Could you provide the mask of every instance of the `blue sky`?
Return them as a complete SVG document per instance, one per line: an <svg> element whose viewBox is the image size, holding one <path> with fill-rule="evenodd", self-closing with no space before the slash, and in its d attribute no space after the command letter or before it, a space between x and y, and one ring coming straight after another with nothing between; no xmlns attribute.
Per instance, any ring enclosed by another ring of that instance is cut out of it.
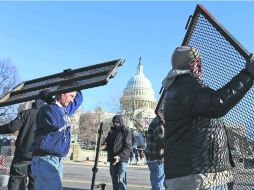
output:
<svg viewBox="0 0 254 190"><path fill-rule="evenodd" d="M136 72L139 57L141 56L145 74L150 80L155 92L156 99L159 99L159 91L161 87L161 82L170 69L170 57L174 48L182 43L186 30L184 29L188 18L194 11L197 3L201 3L220 23L226 27L235 38L250 52L254 52L253 34L254 2L248 1L244 2L214 1L204 2L188 1L163 1L159 2L151 1L129 1L123 2L119 1L99 2L78 1L36 2L29 1L25 2L13 2L0 2L0 59L9 59L17 67L19 76L21 81L29 80L61 72L65 69L70 68L74 69L120 58L125 60L124 66L119 67L117 76L110 80L108 85L82 91L85 98L82 108L86 110L92 110L100 105L107 111L116 111L119 104L118 100L122 93L128 81Z"/></svg>

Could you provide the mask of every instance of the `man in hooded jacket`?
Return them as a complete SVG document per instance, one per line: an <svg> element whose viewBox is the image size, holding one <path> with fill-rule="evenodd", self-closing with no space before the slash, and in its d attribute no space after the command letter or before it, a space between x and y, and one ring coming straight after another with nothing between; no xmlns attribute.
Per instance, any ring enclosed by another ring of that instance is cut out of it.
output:
<svg viewBox="0 0 254 190"><path fill-rule="evenodd" d="M112 181L113 186L113 190L126 190L126 164L130 157L130 153L132 144L132 139L131 134L127 128L123 125L123 120L121 115L115 115L112 120L113 124L105 140L105 143L102 149L107 150L108 156L108 160L110 163L110 173Z"/></svg>
<svg viewBox="0 0 254 190"><path fill-rule="evenodd" d="M217 90L214 90L202 84L203 76L201 58L198 49L188 46L182 46L175 49L171 59L172 65L172 69L163 82L163 86L166 91L165 98L164 112L165 126L165 159L164 163L166 183L168 189L173 190L182 190L215 189L223 190L228 189L228 185L233 179L231 172L232 162L229 151L226 131L222 119L218 119L229 112L243 97L253 85L254 73L254 62L247 62L246 67L242 70L224 86Z"/></svg>
<svg viewBox="0 0 254 190"><path fill-rule="evenodd" d="M16 149L15 150L14 157L12 161L10 172L10 176L8 184L8 190L26 190L26 177L30 178L29 179L28 184L28 190L35 190L34 183L34 178L31 171L32 156L32 152L29 150L33 140L34 136L36 115L37 115L37 106L36 102L33 102L31 109L23 110L19 113L15 119L1 126L0 127L0 134L6 134L13 133L19 130L19 133L16 140L15 145Z"/></svg>

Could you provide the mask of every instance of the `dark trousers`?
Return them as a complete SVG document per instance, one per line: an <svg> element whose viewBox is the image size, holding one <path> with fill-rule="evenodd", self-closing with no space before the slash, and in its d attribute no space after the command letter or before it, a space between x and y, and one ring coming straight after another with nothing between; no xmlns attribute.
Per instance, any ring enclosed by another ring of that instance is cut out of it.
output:
<svg viewBox="0 0 254 190"><path fill-rule="evenodd" d="M126 190L126 184L127 186L126 177L126 162L119 162L115 165L114 166L111 162L110 165L110 173L112 181L113 189L114 190Z"/></svg>
<svg viewBox="0 0 254 190"><path fill-rule="evenodd" d="M22 162L17 162L13 161L11 167L10 172L10 176L8 184L8 190L26 190L27 178L27 176L29 180L28 183L28 190L34 190L34 179L31 172L31 162L26 162L28 161Z"/></svg>

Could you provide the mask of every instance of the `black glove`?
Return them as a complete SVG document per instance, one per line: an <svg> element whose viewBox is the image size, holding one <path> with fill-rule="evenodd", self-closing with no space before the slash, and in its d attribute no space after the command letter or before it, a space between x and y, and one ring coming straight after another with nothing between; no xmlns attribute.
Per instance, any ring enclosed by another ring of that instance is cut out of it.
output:
<svg viewBox="0 0 254 190"><path fill-rule="evenodd" d="M254 58L252 53L251 53L248 58L249 61L247 61L246 66L247 67L245 67L247 71L251 76L254 80Z"/></svg>
<svg viewBox="0 0 254 190"><path fill-rule="evenodd" d="M246 63L246 67L247 71L251 76L253 79L254 77L254 61L250 61Z"/></svg>
<svg viewBox="0 0 254 190"><path fill-rule="evenodd" d="M54 102L54 98L50 95L50 90L46 89L47 90L41 90L43 91L39 92L39 98L48 103L48 104Z"/></svg>

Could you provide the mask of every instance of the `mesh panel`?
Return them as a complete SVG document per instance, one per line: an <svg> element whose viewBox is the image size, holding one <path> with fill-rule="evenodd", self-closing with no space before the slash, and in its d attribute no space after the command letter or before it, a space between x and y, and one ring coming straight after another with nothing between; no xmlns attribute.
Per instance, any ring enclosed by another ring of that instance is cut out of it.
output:
<svg viewBox="0 0 254 190"><path fill-rule="evenodd" d="M81 68L80 69L70 70L70 69L58 74L48 76L27 81L19 85L10 93L5 96L0 98L0 107L31 100L38 98L38 93L47 88L50 92L50 95L55 95L61 93L79 90L90 88L107 84L108 81L115 76L117 68L123 64L122 59L117 59L119 60L115 60L99 64Z"/></svg>
<svg viewBox="0 0 254 190"><path fill-rule="evenodd" d="M199 4L196 9L182 45L189 45L197 48L200 50L202 62L204 70L204 82L211 88L216 90L223 86L235 76L240 70L244 68L249 55L248 51L243 48L211 15ZM254 145L254 128L253 124L254 118L253 102L254 92L253 87L236 106L224 117L223 121L226 126L226 130L228 137L229 144L232 154L234 162L236 166L233 170L234 184L230 189L249 190L254 189L253 172L254 174L254 157L253 153ZM163 109L165 98L165 92L163 92L161 96L160 100L156 109L156 113L164 122ZM228 174L223 173L223 174L218 173L217 177L213 176L212 178L207 177L207 183L209 187L209 181L215 185L216 181L221 184ZM218 141L216 144L219 146L223 146L223 135L210 128L205 130L210 130L209 133L217 137ZM211 172L216 171L216 168L206 168L204 172ZM220 160L226 159L224 154L221 154ZM207 149L204 144L201 144L201 149ZM202 160L200 164L197 162L195 168L202 164ZM205 157L203 154L199 157Z"/></svg>
<svg viewBox="0 0 254 190"><path fill-rule="evenodd" d="M88 70L76 72L75 74L75 78L82 77L90 76L91 74L96 75L94 74L99 74L104 72L107 73L114 68L114 65L109 65L111 66L105 66L100 68L96 68L92 70ZM44 85L46 85L52 83L60 82L65 80L66 79L61 77L57 77L55 78L54 78L42 81L35 82L27 85L23 87L23 90L41 86Z"/></svg>
<svg viewBox="0 0 254 190"><path fill-rule="evenodd" d="M9 175L11 163L14 155L15 147L15 141L16 137L12 136L4 135L0 135L0 175Z"/></svg>
<svg viewBox="0 0 254 190"><path fill-rule="evenodd" d="M96 86L102 82L105 81L106 77L104 76L99 76L97 77L89 78L84 80L74 81L71 85L76 87L79 86L88 86L89 84L89 88ZM19 98L28 98L34 96L36 96L41 90L40 88L39 90L35 90L26 92L24 93L20 93L16 95L11 96L8 100L9 102L14 101ZM68 85L67 87L63 87L60 85L56 85L46 88L48 89L52 92L63 90L64 91L68 90Z"/></svg>

